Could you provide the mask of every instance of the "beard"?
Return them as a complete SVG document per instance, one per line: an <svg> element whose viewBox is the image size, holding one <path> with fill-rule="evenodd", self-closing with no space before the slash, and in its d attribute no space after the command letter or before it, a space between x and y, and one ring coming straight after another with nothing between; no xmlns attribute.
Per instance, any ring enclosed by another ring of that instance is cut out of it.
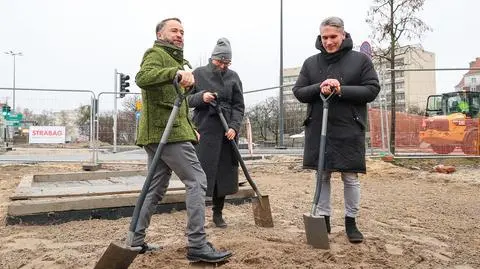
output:
<svg viewBox="0 0 480 269"><path fill-rule="evenodd" d="M217 66L214 66L214 70L213 71L214 73L218 73L222 75L225 74L228 69L229 68L221 68Z"/></svg>
<svg viewBox="0 0 480 269"><path fill-rule="evenodd" d="M172 45L178 48L183 49L184 44L182 41L180 45L176 44L174 40L164 39L160 39L161 41L170 45Z"/></svg>

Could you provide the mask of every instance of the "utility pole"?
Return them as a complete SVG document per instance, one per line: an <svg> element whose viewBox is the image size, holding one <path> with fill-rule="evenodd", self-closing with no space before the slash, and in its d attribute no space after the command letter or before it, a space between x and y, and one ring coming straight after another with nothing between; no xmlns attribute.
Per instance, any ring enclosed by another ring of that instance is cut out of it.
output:
<svg viewBox="0 0 480 269"><path fill-rule="evenodd" d="M284 145L284 114L283 95L283 91L284 89L282 85L283 85L283 0L280 0L280 67L279 86L280 84L279 93L279 143L278 148L285 148Z"/></svg>
<svg viewBox="0 0 480 269"><path fill-rule="evenodd" d="M12 108L14 112L16 108L15 105L15 91L16 73L16 56L23 56L23 54L22 52L18 52L8 51L9 52L4 52L5 54L10 55L13 57L13 79L12 98Z"/></svg>
<svg viewBox="0 0 480 269"><path fill-rule="evenodd" d="M113 132L113 153L117 153L117 132L118 126L117 128L118 117L117 98L121 98L125 97L127 93L131 91L127 88L131 85L128 81L131 77L122 73L117 72L117 68L114 71L114 114L113 119L114 117ZM119 75L120 83L120 87L119 96L117 97L117 88L118 80L117 75Z"/></svg>
<svg viewBox="0 0 480 269"><path fill-rule="evenodd" d="M117 75L118 73L116 68L114 71L114 106L113 125L113 153L116 153L117 151L117 81L118 83Z"/></svg>

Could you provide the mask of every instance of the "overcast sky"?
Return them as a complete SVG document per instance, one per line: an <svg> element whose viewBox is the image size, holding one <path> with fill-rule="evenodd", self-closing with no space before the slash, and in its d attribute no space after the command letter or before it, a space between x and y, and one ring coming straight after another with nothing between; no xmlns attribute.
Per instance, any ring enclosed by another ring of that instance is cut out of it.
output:
<svg viewBox="0 0 480 269"><path fill-rule="evenodd" d="M12 87L13 73L13 57L2 53L6 51L22 52L24 56L16 58L16 87L91 90L96 93L113 91L114 68L131 75L131 92L140 92L134 81L144 51L152 45L155 38L155 24L167 17L179 17L183 22L185 30L185 56L195 67L208 59L217 39L221 37L228 37L232 43L233 59L231 68L239 73L246 91L279 85L280 0L252 0L232 1L210 0L158 1L150 0L84 0L80 1L62 0L0 0L0 87ZM372 0L344 0L330 1L308 0L284 0L284 68L301 66L305 58L318 52L314 46L320 23L325 17L334 15L344 18L346 30L350 32L356 45L369 38L370 28L364 21ZM473 31L479 27L478 16L480 0L458 0L454 2L445 2L440 7L440 1L427 0L421 18L434 29L425 35L421 43L425 49L435 53L437 68L468 67L469 62L480 56L479 47L480 41L479 34ZM37 110L45 109L55 111L63 109L73 109L88 102L89 94L62 94L21 92L16 91L16 105ZM451 91L465 71L437 73L437 92ZM245 95L246 105L250 106L270 96L278 95L278 89L264 92ZM101 95L100 106L104 109L113 107L113 96ZM2 103L6 100L11 104L11 91L0 90L0 99Z"/></svg>

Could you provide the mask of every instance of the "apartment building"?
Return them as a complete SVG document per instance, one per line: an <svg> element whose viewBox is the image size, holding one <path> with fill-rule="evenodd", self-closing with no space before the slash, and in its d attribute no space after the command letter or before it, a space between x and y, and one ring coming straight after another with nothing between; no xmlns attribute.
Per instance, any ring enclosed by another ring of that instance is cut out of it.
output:
<svg viewBox="0 0 480 269"><path fill-rule="evenodd" d="M459 83L455 86L455 91L473 91L480 92L480 70L469 70L466 74L465 73ZM480 57L476 57L475 61L470 62L469 67L470 68L480 68Z"/></svg>
<svg viewBox="0 0 480 269"><path fill-rule="evenodd" d="M291 135L300 133L303 129L303 122L306 116L307 105L299 102L293 94L292 90L293 86L283 87L284 120L285 128L285 133ZM285 68L283 71L283 85L291 85L295 84L299 74L301 67L296 67L292 68Z"/></svg>
<svg viewBox="0 0 480 269"><path fill-rule="evenodd" d="M397 49L395 63L395 69L399 71L394 71L395 75L396 109L398 111L411 112L424 110L428 96L436 94L436 71L407 71L410 69L435 69L435 54L424 50L421 45L409 45ZM381 91L378 97L371 105L373 107L379 107L381 101L385 102L388 109L390 109L391 101L391 84L392 86L390 67L390 62L384 61L380 59L375 59L374 64L378 74L381 86ZM406 71L400 71L405 68Z"/></svg>

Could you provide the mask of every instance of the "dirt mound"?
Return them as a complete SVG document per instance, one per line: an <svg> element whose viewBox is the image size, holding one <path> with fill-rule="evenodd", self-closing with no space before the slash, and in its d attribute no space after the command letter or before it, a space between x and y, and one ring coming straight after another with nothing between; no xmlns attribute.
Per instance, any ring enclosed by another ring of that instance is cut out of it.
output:
<svg viewBox="0 0 480 269"><path fill-rule="evenodd" d="M480 203L476 202L480 191L480 185L477 178L480 173L478 166L456 164L457 171L448 175L431 172L431 165L418 169L412 167L423 167L421 163L409 164L400 167L394 164L376 160L367 160L367 174L361 176L362 192L359 226L366 238L364 243L356 245L349 244L344 233L343 216L343 187L338 175L334 174L332 184L333 228L330 236L331 250L314 250L306 244L302 215L310 210L314 189L314 172L301 170L301 158L276 156L270 159L247 162L252 175L263 192L269 195L275 226L274 228L258 228L254 224L251 204L237 206L226 204L225 218L229 226L225 229L213 228L211 222L207 224L208 239L217 247L232 250L234 255L229 262L218 266L224 268L446 268L467 269L480 268L480 229ZM0 268L34 268L38 269L73 268L92 268L110 242L124 238L129 224L129 217L117 220L99 220L79 221L49 226L0 226ZM130 268L211 268L202 264L190 265L185 258L185 211L153 216L147 237L148 241L163 244L165 249L157 253L138 256ZM50 164L2 166L0 177L0 213L4 216L9 197L22 175L49 172L82 171L80 165ZM211 220L211 208L207 212L207 220ZM120 169L118 165L107 169Z"/></svg>

